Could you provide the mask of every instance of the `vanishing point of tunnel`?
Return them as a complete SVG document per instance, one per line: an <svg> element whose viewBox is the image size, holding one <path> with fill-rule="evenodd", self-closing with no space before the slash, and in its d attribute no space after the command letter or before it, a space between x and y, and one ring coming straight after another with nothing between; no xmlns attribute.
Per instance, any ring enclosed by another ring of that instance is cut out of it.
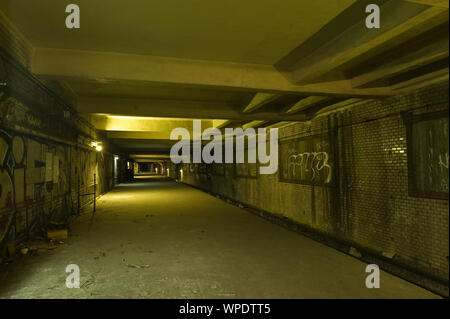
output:
<svg viewBox="0 0 450 319"><path fill-rule="evenodd" d="M386 298L449 299L449 10L448 0L327 0L193 1L171 0L84 0L64 1L0 0L0 299L236 299L382 299Z"/></svg>
<svg viewBox="0 0 450 319"><path fill-rule="evenodd" d="M300 298L434 298L434 294L387 273L382 273L383 287L377 290L369 290L364 286L365 264L347 255L276 225L210 195L164 178L151 178L121 185L101 198L99 202L101 208L94 215L86 214L72 225L71 239L67 244L51 253L26 261L11 273L9 279L0 294L10 298L49 297L80 298ZM78 264L85 273L85 283L80 290L71 290L59 284L66 276L57 270L73 263Z"/></svg>

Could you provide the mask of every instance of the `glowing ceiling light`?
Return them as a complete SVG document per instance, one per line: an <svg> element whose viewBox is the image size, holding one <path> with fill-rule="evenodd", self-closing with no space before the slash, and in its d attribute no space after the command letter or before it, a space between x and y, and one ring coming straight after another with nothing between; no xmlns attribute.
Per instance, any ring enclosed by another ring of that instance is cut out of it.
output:
<svg viewBox="0 0 450 319"><path fill-rule="evenodd" d="M96 148L96 150L100 152L102 150L102 146L98 145L94 148Z"/></svg>

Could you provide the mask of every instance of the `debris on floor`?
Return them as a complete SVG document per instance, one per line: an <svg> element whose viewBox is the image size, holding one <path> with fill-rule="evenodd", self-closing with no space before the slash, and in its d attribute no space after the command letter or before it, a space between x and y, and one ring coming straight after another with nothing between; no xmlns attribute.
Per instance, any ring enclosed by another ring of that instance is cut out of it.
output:
<svg viewBox="0 0 450 319"><path fill-rule="evenodd" d="M91 285L95 283L96 279L94 275L92 274L90 274L87 280L83 282L80 286L80 288L87 289L89 289Z"/></svg>
<svg viewBox="0 0 450 319"><path fill-rule="evenodd" d="M150 265L141 265L131 264L127 264L128 267L132 268L136 268L140 269L145 268L150 268Z"/></svg>
<svg viewBox="0 0 450 319"><path fill-rule="evenodd" d="M47 238L51 240L66 240L68 237L68 230L66 229L61 229L59 230L51 230L47 231Z"/></svg>
<svg viewBox="0 0 450 319"><path fill-rule="evenodd" d="M42 238L33 238L29 240L18 244L11 243L7 245L7 257L0 262L9 264L15 261L16 259L21 257L38 255L53 250L65 242L60 241L49 240Z"/></svg>
<svg viewBox="0 0 450 319"><path fill-rule="evenodd" d="M130 264L125 261L125 259L122 260L127 267L132 268L142 269L145 268L150 268L150 265L144 265Z"/></svg>
<svg viewBox="0 0 450 319"><path fill-rule="evenodd" d="M20 250L23 255L33 255L49 251L50 250L56 249L62 242L58 242L52 241L48 242L43 240L34 240L32 241L26 242L20 245L21 249Z"/></svg>
<svg viewBox="0 0 450 319"><path fill-rule="evenodd" d="M106 253L104 252L100 252L98 256L94 256L95 261L96 260L99 260L101 256L102 257L106 257Z"/></svg>

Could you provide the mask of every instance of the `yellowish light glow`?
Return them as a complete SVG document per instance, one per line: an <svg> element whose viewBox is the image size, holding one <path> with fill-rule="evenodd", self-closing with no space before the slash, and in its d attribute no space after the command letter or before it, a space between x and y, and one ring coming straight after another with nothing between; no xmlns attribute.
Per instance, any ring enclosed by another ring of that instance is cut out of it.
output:
<svg viewBox="0 0 450 319"><path fill-rule="evenodd" d="M100 152L102 150L102 146L98 145L96 146L96 150Z"/></svg>
<svg viewBox="0 0 450 319"><path fill-rule="evenodd" d="M98 143L96 142L92 142L91 145L93 147L97 147L98 145Z"/></svg>
<svg viewBox="0 0 450 319"><path fill-rule="evenodd" d="M172 120L181 121L191 121L195 119L193 118L175 118L159 117L155 117L135 116L130 116L112 115L106 114L107 119L108 118L117 119L123 119L140 120L144 120L163 121L174 121Z"/></svg>

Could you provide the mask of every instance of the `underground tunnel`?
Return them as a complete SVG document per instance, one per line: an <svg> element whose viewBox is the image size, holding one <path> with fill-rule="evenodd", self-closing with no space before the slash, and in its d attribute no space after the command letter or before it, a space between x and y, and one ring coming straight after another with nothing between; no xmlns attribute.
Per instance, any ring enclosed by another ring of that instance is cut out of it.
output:
<svg viewBox="0 0 450 319"><path fill-rule="evenodd" d="M327 1L178 1L97 1L77 0L75 5L59 1L0 1L0 299L14 299L430 299L448 298L449 268L449 234L448 1L408 0L372 1L339 0ZM198 313L210 308L185 307L179 313ZM238 310L264 313L268 309L245 306Z"/></svg>

